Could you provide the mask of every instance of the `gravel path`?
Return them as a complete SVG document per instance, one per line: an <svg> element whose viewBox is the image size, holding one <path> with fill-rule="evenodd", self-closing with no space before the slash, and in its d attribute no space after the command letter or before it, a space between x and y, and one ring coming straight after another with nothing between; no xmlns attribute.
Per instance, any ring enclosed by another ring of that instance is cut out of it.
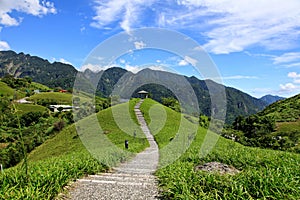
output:
<svg viewBox="0 0 300 200"><path fill-rule="evenodd" d="M158 190L155 176L153 174L156 170L158 164L159 156L158 147L147 125L139 108L143 100L141 100L135 107L134 109L140 125L151 146L147 148L142 152L136 155L132 160L122 164L119 166L113 169L111 173L105 173L97 175L91 175L82 179L77 180L69 194L71 200L80 200L84 199L91 200L123 200L127 199L138 200L151 200L158 199Z"/></svg>

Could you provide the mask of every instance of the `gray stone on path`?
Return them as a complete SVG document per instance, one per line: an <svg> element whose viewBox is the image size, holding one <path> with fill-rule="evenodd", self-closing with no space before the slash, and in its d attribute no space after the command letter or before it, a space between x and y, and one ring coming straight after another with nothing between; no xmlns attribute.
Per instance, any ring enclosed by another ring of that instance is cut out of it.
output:
<svg viewBox="0 0 300 200"><path fill-rule="evenodd" d="M88 200L122 200L126 199L137 200L151 200L158 199L158 190L156 178L153 174L157 169L159 158L159 154L158 147L149 129L139 108L143 100L141 100L134 108L140 126L149 142L150 146L131 160L122 164L117 167L113 168L113 172L96 175L90 175L85 178L77 180L69 192L69 199L74 200L79 200L83 199Z"/></svg>

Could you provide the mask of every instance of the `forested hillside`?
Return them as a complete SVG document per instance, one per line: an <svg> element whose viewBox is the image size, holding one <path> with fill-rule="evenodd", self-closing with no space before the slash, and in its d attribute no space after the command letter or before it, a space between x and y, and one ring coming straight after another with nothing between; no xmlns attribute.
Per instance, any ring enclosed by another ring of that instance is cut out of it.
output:
<svg viewBox="0 0 300 200"><path fill-rule="evenodd" d="M182 77L181 75L147 69L148 70L143 70L136 74L129 72L124 69L115 67L104 71L94 72L87 70L84 72L78 72L73 66L57 62L51 63L48 61L38 57L22 53L18 54L12 51L0 51L0 77L9 74L15 77L29 77L34 81L48 86L53 88L58 87L65 89L69 89L73 88L74 81L78 73L80 80L81 88L88 92L93 92L96 86L96 95L107 98L111 95L115 86L122 77L124 85L129 83L138 85L142 84L142 86L131 92L127 98L136 97L136 92L142 89L148 91L153 99L162 102L162 98L171 97L176 98L174 94L167 88L161 85L155 83L149 84L143 84L143 78L136 78L139 77L158 76L162 78L161 80L166 80L175 76ZM253 97L243 92L233 88L225 87L227 107L226 116L226 123L232 123L238 115L247 116L261 111L268 103L262 100ZM200 113L210 117L212 109L210 96L207 85L208 83L213 88L218 88L222 86L210 80L200 80L195 77L184 77L192 87L198 99Z"/></svg>
<svg viewBox="0 0 300 200"><path fill-rule="evenodd" d="M262 111L256 114L246 117L240 116L236 118L232 126L233 130L228 129L224 131L223 136L233 139L245 145L262 147L264 148L268 148L298 152L300 152L300 147L299 143L300 139L300 94L293 97L278 101L272 104L267 107Z"/></svg>

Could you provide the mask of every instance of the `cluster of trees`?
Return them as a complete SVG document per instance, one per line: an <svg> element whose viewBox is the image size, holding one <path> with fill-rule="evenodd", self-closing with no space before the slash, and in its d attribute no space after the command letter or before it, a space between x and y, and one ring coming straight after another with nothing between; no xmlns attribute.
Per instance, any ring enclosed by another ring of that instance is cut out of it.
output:
<svg viewBox="0 0 300 200"><path fill-rule="evenodd" d="M178 100L172 97L162 97L161 100L162 104L178 112L182 111L181 110L180 104L179 104Z"/></svg>
<svg viewBox="0 0 300 200"><path fill-rule="evenodd" d="M36 147L40 145L47 139L62 129L65 125L73 123L73 116L71 112L52 113L47 111L43 112L34 112L20 113L16 108L9 98L4 96L0 98L0 162L5 168L13 166L20 162L24 158L26 154L31 151Z"/></svg>
<svg viewBox="0 0 300 200"><path fill-rule="evenodd" d="M241 116L237 117L231 126L225 129L222 133L223 136L238 142L244 145L249 146L265 148L269 148L279 150L291 150L298 142L298 138L294 136L300 133L285 133L281 132L281 133L276 132L275 118L268 116L250 115L252 116L245 117Z"/></svg>
<svg viewBox="0 0 300 200"><path fill-rule="evenodd" d="M12 88L17 89L21 88L25 88L29 86L31 84L32 80L30 77L20 78L14 78L14 76L8 74L4 76L1 80L1 81L5 83Z"/></svg>

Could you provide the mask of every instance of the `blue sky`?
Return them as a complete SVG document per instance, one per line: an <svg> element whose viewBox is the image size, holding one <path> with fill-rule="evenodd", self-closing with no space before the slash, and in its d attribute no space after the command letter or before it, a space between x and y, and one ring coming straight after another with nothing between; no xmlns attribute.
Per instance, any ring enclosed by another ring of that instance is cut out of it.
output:
<svg viewBox="0 0 300 200"><path fill-rule="evenodd" d="M8 0L0 0L0 49L26 53L43 57L51 62L58 61L70 63L79 69L106 69L107 65L86 64L86 58L95 47L113 36L124 31L129 35L133 29L148 27L164 28L182 33L194 40L207 52L217 67L225 85L235 87L256 97L260 97L266 94L278 95L288 97L300 93L300 0L294 0L189 0L71 0L20 0L16 1ZM172 71L188 75L195 75L189 59L158 50L141 49L119 57L114 64L135 72L142 66Z"/></svg>

